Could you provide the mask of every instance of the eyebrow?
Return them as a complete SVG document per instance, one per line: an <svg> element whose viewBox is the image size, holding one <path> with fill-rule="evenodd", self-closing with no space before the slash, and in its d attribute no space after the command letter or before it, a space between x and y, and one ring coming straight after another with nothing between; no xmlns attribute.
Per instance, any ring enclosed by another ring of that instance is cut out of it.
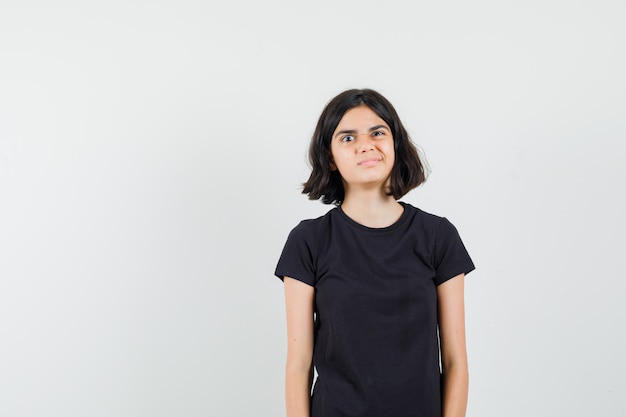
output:
<svg viewBox="0 0 626 417"><path fill-rule="evenodd" d="M390 130L387 126L383 125L376 125L369 128L368 132L372 132L381 129L385 129L389 131ZM336 137L342 134L354 134L359 133L355 130L352 130L348 129L346 130L342 130L336 133L333 137Z"/></svg>

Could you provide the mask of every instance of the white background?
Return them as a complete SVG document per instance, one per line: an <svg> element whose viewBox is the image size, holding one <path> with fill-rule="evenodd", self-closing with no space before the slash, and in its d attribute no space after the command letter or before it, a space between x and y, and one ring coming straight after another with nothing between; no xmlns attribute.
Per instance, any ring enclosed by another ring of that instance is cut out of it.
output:
<svg viewBox="0 0 626 417"><path fill-rule="evenodd" d="M309 173L305 153L317 118L327 100L348 87L376 88L394 104L411 135L424 152L433 171L427 183L402 199L427 211L447 217L456 225L477 266L467 280L467 321L471 382L468 416L626 416L624 276L626 117L626 7L624 1L331 1L301 2L277 1L5 1L0 6L0 416L74 416L282 416L285 338L282 284L272 273L287 235L300 219L322 215L330 208L299 193Z"/></svg>

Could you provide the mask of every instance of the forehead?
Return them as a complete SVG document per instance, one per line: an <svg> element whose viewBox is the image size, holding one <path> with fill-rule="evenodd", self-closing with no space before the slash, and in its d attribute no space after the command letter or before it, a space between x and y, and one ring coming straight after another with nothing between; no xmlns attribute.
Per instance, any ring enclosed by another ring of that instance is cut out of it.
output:
<svg viewBox="0 0 626 417"><path fill-rule="evenodd" d="M387 123L370 108L364 105L349 109L346 113L345 112L335 131L342 129L363 128L368 128L377 125L382 125L388 127Z"/></svg>

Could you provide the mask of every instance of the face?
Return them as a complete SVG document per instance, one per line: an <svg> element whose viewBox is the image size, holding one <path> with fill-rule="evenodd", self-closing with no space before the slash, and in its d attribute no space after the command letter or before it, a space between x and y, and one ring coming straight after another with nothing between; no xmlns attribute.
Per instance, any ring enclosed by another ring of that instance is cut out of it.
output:
<svg viewBox="0 0 626 417"><path fill-rule="evenodd" d="M331 138L331 149L332 159L331 168L338 170L342 178L346 192L357 187L368 188L375 187L385 191L395 159L393 136L390 128L385 121L367 106L360 106L348 110L341 119Z"/></svg>

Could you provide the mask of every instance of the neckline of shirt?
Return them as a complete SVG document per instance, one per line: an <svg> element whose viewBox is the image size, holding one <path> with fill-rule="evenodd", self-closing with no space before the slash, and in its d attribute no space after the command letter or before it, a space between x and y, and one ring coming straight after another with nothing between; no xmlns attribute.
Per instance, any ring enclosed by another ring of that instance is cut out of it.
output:
<svg viewBox="0 0 626 417"><path fill-rule="evenodd" d="M402 205L404 210L398 220L392 224L388 226L379 228L374 228L363 225L357 222L351 218L342 210L341 206L336 207L336 211L339 215L339 218L352 227L356 228L360 230L372 233L383 233L392 231L396 229L406 222L409 216L409 211L410 205L401 201L397 202Z"/></svg>

